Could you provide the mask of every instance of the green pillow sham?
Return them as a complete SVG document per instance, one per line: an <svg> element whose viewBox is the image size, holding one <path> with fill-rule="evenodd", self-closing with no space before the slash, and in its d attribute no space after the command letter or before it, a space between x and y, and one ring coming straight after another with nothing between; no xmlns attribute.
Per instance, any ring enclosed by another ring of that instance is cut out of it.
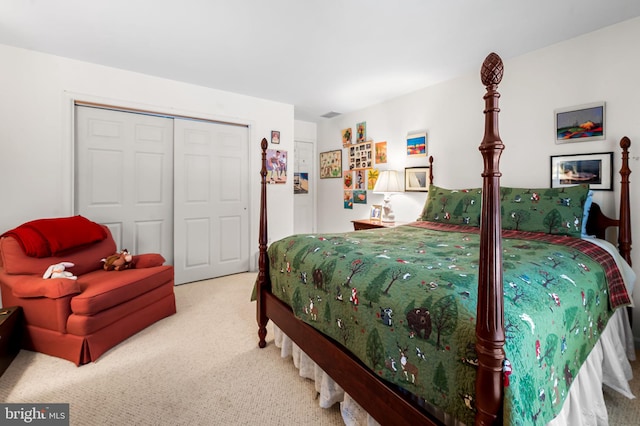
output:
<svg viewBox="0 0 640 426"><path fill-rule="evenodd" d="M420 220L424 221L455 224L475 227L479 227L480 223L481 203L481 188L477 188L453 190L438 187L434 185L430 185L427 200L420 216Z"/></svg>
<svg viewBox="0 0 640 426"><path fill-rule="evenodd" d="M583 233L583 222L587 217L583 211L590 192L588 184L557 188L524 188L500 187L502 225L504 229L581 237ZM447 223L479 227L481 211L481 188L459 189L446 189L430 184L429 194L419 220L432 222Z"/></svg>
<svg viewBox="0 0 640 426"><path fill-rule="evenodd" d="M589 191L589 185L586 184L559 188L520 188L500 187L501 201L502 229L516 230L561 235L566 235L580 238L582 234L582 223L584 219L584 207Z"/></svg>

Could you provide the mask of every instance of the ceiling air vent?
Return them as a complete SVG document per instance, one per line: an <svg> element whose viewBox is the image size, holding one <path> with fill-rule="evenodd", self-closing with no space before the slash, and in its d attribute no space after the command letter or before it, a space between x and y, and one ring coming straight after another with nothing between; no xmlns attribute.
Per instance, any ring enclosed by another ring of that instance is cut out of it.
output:
<svg viewBox="0 0 640 426"><path fill-rule="evenodd" d="M330 112L324 114L320 117L327 118L332 118L340 115L342 114L334 111L330 111Z"/></svg>

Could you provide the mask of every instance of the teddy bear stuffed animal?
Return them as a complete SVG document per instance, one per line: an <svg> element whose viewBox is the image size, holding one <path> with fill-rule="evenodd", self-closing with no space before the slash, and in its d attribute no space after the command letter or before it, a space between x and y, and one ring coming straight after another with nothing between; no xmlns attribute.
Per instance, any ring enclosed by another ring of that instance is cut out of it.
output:
<svg viewBox="0 0 640 426"><path fill-rule="evenodd" d="M65 278L75 280L78 278L74 274L64 269L69 268L75 266L74 263L68 262L61 262L56 264L50 265L43 275L43 279L54 278Z"/></svg>

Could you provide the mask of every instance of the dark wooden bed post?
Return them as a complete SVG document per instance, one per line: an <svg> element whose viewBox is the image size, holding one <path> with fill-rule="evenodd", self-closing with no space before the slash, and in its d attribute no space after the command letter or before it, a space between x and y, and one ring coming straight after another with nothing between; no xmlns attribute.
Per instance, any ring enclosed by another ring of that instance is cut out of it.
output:
<svg viewBox="0 0 640 426"><path fill-rule="evenodd" d="M433 156L429 156L429 160L428 158L429 164L429 184L433 184L433 160L434 162Z"/></svg>
<svg viewBox="0 0 640 426"><path fill-rule="evenodd" d="M629 148L631 144L630 139L624 135L620 142L620 146L622 149L622 165L619 172L621 176L621 188L619 212L618 247L620 253L630 266L632 266L631 253L632 234L631 227L630 201L629 182L629 176L631 173L629 166ZM627 309L630 325L633 326L633 307L628 307Z"/></svg>
<svg viewBox="0 0 640 426"><path fill-rule="evenodd" d="M620 210L619 217L620 224L618 238L618 248L621 255L628 263L631 267L632 263L630 254L632 238L631 233L630 199L629 186L629 176L631 173L629 166L629 154L628 150L631 144L630 139L624 135L620 142L620 146L622 149L622 165L620 170L621 180Z"/></svg>
<svg viewBox="0 0 640 426"><path fill-rule="evenodd" d="M480 235L479 276L476 333L476 349L479 363L477 372L476 389L476 425L501 424L503 394L502 377L502 370L504 358L504 320L502 266L501 215L500 208L500 180L499 161L504 145L499 137L498 117L499 111L498 102L500 95L496 89L503 76L503 64L501 58L494 52L486 57L481 70L481 79L487 90L485 97L485 132L480 148L484 162Z"/></svg>
<svg viewBox="0 0 640 426"><path fill-rule="evenodd" d="M260 212L259 235L259 254L258 265L259 271L257 279L256 293L257 301L257 315L259 343L260 348L266 347L266 339L268 318L266 314L266 300L262 296L264 288L269 285L268 276L267 248L268 240L267 215L267 184L266 177L267 173L266 162L266 151L269 144L265 137L261 142L262 158L260 176L261 174L261 199Z"/></svg>

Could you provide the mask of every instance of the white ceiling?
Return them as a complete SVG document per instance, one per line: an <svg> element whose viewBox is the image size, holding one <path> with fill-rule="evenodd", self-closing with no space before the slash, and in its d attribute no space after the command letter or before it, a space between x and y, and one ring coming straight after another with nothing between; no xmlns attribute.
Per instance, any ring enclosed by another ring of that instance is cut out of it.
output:
<svg viewBox="0 0 640 426"><path fill-rule="evenodd" d="M296 119L320 122L322 114L332 111L347 113L446 80L479 68L484 57L493 50L507 59L640 15L640 0L256 0L0 0L0 43L252 96L294 104Z"/></svg>

